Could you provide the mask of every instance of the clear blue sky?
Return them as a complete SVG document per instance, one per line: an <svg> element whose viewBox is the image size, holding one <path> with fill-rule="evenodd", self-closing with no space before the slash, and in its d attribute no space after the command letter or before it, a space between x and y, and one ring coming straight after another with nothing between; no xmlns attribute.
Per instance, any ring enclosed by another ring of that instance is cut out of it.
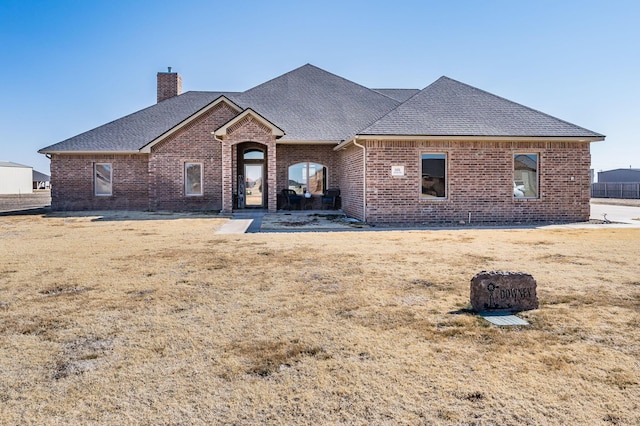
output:
<svg viewBox="0 0 640 426"><path fill-rule="evenodd" d="M211 90L242 91L309 62L367 87L422 88L445 75L608 136L605 141L592 144L592 167L599 170L640 166L640 142L637 128L640 123L640 2L610 0L406 1L262 1L66 0L0 0L0 160L24 163L48 174L50 162L37 150L156 103L156 73L170 66L183 76L183 90Z"/></svg>

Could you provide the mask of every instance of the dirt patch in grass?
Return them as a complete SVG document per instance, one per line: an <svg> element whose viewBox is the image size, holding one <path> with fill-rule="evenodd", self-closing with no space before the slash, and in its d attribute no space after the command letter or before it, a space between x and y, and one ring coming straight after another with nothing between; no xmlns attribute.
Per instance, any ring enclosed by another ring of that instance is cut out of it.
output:
<svg viewBox="0 0 640 426"><path fill-rule="evenodd" d="M215 217L129 216L123 213L113 220L88 216L0 216L0 363L4 375L0 383L0 424L92 423L205 424L640 424L640 280L640 229L592 229L461 230L219 235L214 232L226 221ZM469 312L469 280L480 270L507 270L531 273L537 280L541 309L519 314L532 325L503 328L494 326Z"/></svg>

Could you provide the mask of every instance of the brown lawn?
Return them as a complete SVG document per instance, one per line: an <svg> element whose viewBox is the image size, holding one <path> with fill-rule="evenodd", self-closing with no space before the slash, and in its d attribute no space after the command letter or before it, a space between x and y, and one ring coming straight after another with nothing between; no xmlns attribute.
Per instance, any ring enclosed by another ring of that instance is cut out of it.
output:
<svg viewBox="0 0 640 426"><path fill-rule="evenodd" d="M213 424L640 424L640 230L601 229L583 230L481 230L215 235L225 219L147 214L132 217L50 216L0 217L0 424ZM537 279L541 309L520 314L531 326L499 328L467 312L470 278L483 269L524 271Z"/></svg>

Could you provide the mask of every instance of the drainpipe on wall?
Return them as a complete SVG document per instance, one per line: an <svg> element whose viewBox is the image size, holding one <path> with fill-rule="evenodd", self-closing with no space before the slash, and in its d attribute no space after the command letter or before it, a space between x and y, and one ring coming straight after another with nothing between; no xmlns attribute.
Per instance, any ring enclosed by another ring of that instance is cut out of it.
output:
<svg viewBox="0 0 640 426"><path fill-rule="evenodd" d="M366 182L367 184L366 175L366 147L362 145L360 145L357 141L357 136L355 136L354 139L354 145L360 148L362 148L363 152L363 218L362 222L366 222L366 209L367 205L366 198Z"/></svg>

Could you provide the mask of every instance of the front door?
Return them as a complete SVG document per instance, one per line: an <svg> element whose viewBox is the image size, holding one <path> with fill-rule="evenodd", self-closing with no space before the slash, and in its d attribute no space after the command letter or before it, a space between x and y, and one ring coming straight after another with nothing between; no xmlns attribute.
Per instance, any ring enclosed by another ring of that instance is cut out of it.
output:
<svg viewBox="0 0 640 426"><path fill-rule="evenodd" d="M263 164L245 164L244 169L245 189L244 187L245 197L245 207L264 207L263 186Z"/></svg>

